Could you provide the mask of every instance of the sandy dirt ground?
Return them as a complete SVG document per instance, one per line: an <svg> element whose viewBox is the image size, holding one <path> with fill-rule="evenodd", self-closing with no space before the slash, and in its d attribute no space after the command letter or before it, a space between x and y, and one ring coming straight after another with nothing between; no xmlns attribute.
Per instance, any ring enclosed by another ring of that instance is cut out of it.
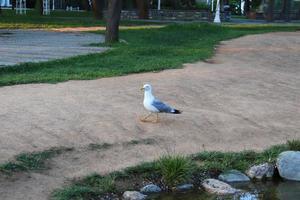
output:
<svg viewBox="0 0 300 200"><path fill-rule="evenodd" d="M183 69L168 70L157 73L149 73L87 81L72 81L56 84L33 84L4 87L0 88L0 164L14 158L13 156L22 152L37 151L59 146L75 147L74 151L65 153L51 160L48 165L51 169L40 172L17 174L10 178L0 177L0 200L32 199L37 200L47 199L52 190L60 187L73 178L83 176L94 172L105 173L146 161L153 160L166 153L180 153L189 154L205 150L239 151L247 149L261 150L275 144L284 143L287 139L300 138L300 32L294 33L276 33L248 36L224 42L217 48L216 55L210 61L184 65ZM145 83L152 83L156 96L183 111L182 115L161 115L161 123L141 123L138 118L146 113L142 105L143 95L139 89ZM110 148L103 150L91 150L86 147L91 143L105 143L113 144ZM152 140L150 144L143 142L133 145L124 145L132 140L145 141Z"/></svg>

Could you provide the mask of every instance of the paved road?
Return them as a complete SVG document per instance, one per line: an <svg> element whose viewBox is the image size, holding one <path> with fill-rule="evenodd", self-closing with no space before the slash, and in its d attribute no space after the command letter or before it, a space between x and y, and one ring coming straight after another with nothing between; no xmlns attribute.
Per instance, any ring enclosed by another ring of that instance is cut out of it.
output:
<svg viewBox="0 0 300 200"><path fill-rule="evenodd" d="M92 53L96 53L101 52L105 50L105 48L99 47L92 47L88 44L95 43L99 43L104 41L104 37L101 35L89 33L66 33L50 31L34 30L6 30L0 29L0 66L13 65L25 62L38 62L64 58L74 56Z"/></svg>

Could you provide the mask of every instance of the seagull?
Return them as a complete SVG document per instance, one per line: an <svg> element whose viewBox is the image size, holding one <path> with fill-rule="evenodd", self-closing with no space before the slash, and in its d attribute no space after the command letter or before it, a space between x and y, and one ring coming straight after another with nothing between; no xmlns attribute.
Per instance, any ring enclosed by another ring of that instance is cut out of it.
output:
<svg viewBox="0 0 300 200"><path fill-rule="evenodd" d="M173 108L161 101L153 96L152 91L152 87L150 84L146 84L140 89L144 91L144 97L143 104L146 110L148 110L150 113L146 116L141 119L141 121L146 122L146 119L150 117L153 113L156 113L156 119L155 123L159 122L158 113L182 114L181 113L181 111Z"/></svg>

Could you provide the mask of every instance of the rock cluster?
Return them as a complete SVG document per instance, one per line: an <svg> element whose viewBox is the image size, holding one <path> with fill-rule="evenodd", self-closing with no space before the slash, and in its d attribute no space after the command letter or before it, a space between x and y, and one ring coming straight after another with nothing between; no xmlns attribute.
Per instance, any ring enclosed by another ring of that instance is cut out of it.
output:
<svg viewBox="0 0 300 200"><path fill-rule="evenodd" d="M250 181L250 178L260 180L264 178L272 178L274 174L275 169L275 165L268 163L262 163L264 164L254 165L246 171L246 175L241 172L237 170L231 170L221 173L218 177L219 180L215 179L205 179L201 185L207 192L219 195L225 195L229 194L242 195L249 197L250 194L245 193L238 189L234 188L225 182L231 183L232 182L241 182ZM300 181L300 151L287 151L280 154L277 159L276 166L278 169L280 176L285 179L290 180ZM126 200L144 200L148 196L144 194L153 193L158 193L162 191L160 187L154 184L149 184L140 189L140 192L136 191L128 191L124 192L123 197ZM183 191L190 190L194 188L194 184L184 184L176 187L176 191Z"/></svg>

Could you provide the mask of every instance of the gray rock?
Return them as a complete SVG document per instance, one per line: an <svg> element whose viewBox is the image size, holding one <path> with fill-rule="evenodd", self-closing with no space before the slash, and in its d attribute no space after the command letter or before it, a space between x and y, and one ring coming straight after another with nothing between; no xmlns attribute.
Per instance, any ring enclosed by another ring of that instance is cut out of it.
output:
<svg viewBox="0 0 300 200"><path fill-rule="evenodd" d="M180 185L176 187L176 190L180 191L184 191L193 189L194 185L192 184L182 184L184 185Z"/></svg>
<svg viewBox="0 0 300 200"><path fill-rule="evenodd" d="M230 170L228 171L227 171L223 173L221 173L218 177L219 180L227 182L239 182L250 181L249 177L237 170Z"/></svg>
<svg viewBox="0 0 300 200"><path fill-rule="evenodd" d="M127 191L123 193L123 196L124 200L145 200L147 196L148 195L145 195L139 192L135 191Z"/></svg>
<svg viewBox="0 0 300 200"><path fill-rule="evenodd" d="M148 185L147 185L140 189L141 192L144 193L158 193L162 191L160 187L154 184L150 184Z"/></svg>
<svg viewBox="0 0 300 200"><path fill-rule="evenodd" d="M285 179L290 180L300 181L300 151L285 151L280 154L277 159L277 166L280 176Z"/></svg>
<svg viewBox="0 0 300 200"><path fill-rule="evenodd" d="M262 163L264 164L256 165L255 165L251 167L246 172L247 175L251 178L260 179L265 178L269 178L273 177L274 171L274 165L273 165L269 163Z"/></svg>
<svg viewBox="0 0 300 200"><path fill-rule="evenodd" d="M224 182L220 181L216 179L205 179L202 183L201 185L207 192L220 195L233 194L240 192L241 190L236 189L232 187L228 184Z"/></svg>

